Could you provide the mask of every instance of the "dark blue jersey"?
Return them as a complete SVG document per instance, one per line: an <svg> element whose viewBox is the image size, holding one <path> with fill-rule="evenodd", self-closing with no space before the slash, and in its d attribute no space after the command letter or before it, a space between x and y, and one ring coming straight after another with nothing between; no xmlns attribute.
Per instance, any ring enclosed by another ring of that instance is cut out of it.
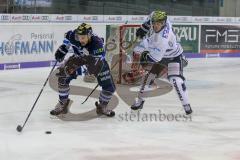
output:
<svg viewBox="0 0 240 160"><path fill-rule="evenodd" d="M115 89L115 85L112 78L109 66L107 62L104 58L105 56L105 52L103 44L103 39L93 34L92 34L91 38L86 46L82 46L81 44L76 37L75 31L69 31L65 34L65 38L63 42L67 47L68 48L72 47L74 52L74 54L80 55L85 53L84 49L85 50L87 50L89 55L100 57L103 63L103 66L100 71L97 77L98 83L102 88L104 90L109 92L114 93ZM90 65L89 63L87 66L89 72L89 68L95 66L95 64ZM77 71L79 76L81 72L81 71L81 69L80 67ZM94 58L97 59L99 58Z"/></svg>
<svg viewBox="0 0 240 160"><path fill-rule="evenodd" d="M72 46L74 53L79 55L83 53L84 48L88 51L90 55L96 56L100 56L105 57L105 52L103 44L103 39L99 37L96 35L92 34L91 38L89 42L86 46L82 46L80 42L77 39L75 34L75 30L73 31L69 31L65 34L65 38L63 42L63 43L68 46Z"/></svg>

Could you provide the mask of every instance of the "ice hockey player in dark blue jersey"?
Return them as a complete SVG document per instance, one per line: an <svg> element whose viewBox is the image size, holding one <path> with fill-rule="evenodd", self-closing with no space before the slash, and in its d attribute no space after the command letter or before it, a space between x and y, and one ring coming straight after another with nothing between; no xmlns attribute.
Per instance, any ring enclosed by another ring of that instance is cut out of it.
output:
<svg viewBox="0 0 240 160"><path fill-rule="evenodd" d="M89 74L94 75L97 79L98 83L102 88L99 97L99 102L95 103L96 107L96 111L98 115L105 115L111 117L115 115L114 111L108 109L107 106L112 96L115 91L115 87L108 63L105 59L105 52L103 44L103 39L94 34L93 33L92 28L89 24L83 23L77 27L74 31L68 31L65 35L63 43L57 50L55 54L55 58L58 62L62 62L71 47L75 53L67 59L59 68L59 73L57 73L58 81L59 101L55 108L49 113L52 115L66 114L68 111L68 107L73 101L69 99L69 83L79 75L81 74L81 68L84 64L86 66Z"/></svg>

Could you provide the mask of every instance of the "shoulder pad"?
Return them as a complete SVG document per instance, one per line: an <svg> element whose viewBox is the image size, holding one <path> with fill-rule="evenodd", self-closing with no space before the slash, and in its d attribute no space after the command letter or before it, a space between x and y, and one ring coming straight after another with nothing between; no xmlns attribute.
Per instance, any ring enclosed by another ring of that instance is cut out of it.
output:
<svg viewBox="0 0 240 160"><path fill-rule="evenodd" d="M93 34L92 39L95 43L95 44L99 45L103 45L104 41L104 39L99 37L95 35L94 36Z"/></svg>

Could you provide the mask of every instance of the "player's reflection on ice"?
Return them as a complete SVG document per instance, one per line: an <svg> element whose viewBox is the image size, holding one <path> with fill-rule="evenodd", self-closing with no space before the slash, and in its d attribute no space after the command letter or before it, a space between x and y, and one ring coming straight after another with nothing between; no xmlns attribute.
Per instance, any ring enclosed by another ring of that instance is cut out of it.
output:
<svg viewBox="0 0 240 160"><path fill-rule="evenodd" d="M160 96L169 92L173 89L172 88L171 84L165 81L158 79L157 78L152 86L147 86L147 89L144 96L145 98L149 97L153 97ZM117 88L116 92L121 99L128 105L126 106L131 106L131 105L137 94L138 90L137 85L117 85ZM96 108L95 110L94 102L92 105L93 109L89 111L82 113L72 113L70 109L71 106L69 106L69 111L67 114L58 116L59 119L67 121L84 121L93 119L98 117L96 113ZM88 96L92 89L84 86L78 86L70 85L70 95ZM56 91L58 91L58 90L57 83L58 85L57 79L56 72L57 74L58 70L57 68L51 75L49 79L49 84L52 89ZM109 104L109 108L113 110L114 109L118 106L119 102L118 96L114 95L113 96ZM91 96L92 98L96 98L97 99L100 93L100 91L99 90L95 90Z"/></svg>

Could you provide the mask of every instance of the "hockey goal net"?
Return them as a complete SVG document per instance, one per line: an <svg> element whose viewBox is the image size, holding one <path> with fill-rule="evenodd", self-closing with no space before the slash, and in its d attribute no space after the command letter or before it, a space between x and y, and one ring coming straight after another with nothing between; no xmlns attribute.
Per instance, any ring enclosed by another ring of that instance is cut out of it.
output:
<svg viewBox="0 0 240 160"><path fill-rule="evenodd" d="M135 61L132 52L133 54L133 49L137 43L135 34L137 29L141 26L139 25L109 25L107 26L106 47L106 58L109 63L111 68L115 66L111 71L114 81L119 84L130 84L130 83L134 84L138 82L141 78L143 74L143 70L141 69L140 65L136 65L136 66L133 70L133 62Z"/></svg>

